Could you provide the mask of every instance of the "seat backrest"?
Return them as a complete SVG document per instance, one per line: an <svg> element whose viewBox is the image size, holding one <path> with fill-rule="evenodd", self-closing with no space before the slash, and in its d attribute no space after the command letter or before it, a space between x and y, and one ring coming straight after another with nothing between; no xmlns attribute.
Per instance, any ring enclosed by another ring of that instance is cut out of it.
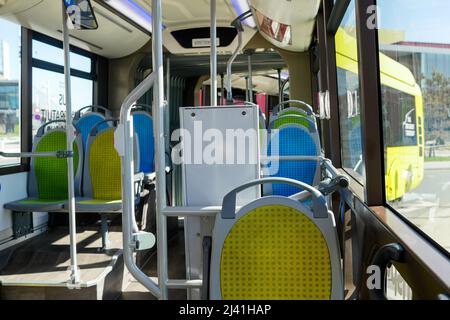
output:
<svg viewBox="0 0 450 320"><path fill-rule="evenodd" d="M210 295L213 300L221 299L230 300L316 300L343 299L343 280L339 244L333 214L327 210L324 199L319 203L326 216L320 218L307 206L295 200L278 196L258 199L240 209L232 219L221 214L216 217L212 246L210 286Z"/></svg>
<svg viewBox="0 0 450 320"><path fill-rule="evenodd" d="M155 147L153 127L153 120L151 116L148 112L142 111L136 111L132 113L134 130L137 136L139 144L140 158L140 171L144 173L151 173L155 171L155 165L154 160L155 152L154 147Z"/></svg>
<svg viewBox="0 0 450 320"><path fill-rule="evenodd" d="M31 159L31 163L28 184L28 193L30 197L50 201L67 200L68 194L68 185L67 162L67 158L45 157L37 157ZM52 121L42 126L38 131L33 142L33 152L53 152L67 150L66 131L62 128L58 128L46 130L51 124L58 122L66 122L64 121ZM77 135L73 146L74 154L75 192L76 197L81 194L81 177L83 153L83 149L81 146L81 137Z"/></svg>
<svg viewBox="0 0 450 320"><path fill-rule="evenodd" d="M121 160L119 155L114 146L114 139L115 127L109 127L99 131L104 123L100 122L92 129L88 140L85 157L85 162L83 185L83 193L85 197L102 200L121 200Z"/></svg>
<svg viewBox="0 0 450 320"><path fill-rule="evenodd" d="M286 115L278 116L271 121L269 125L269 129L277 129L284 125L289 124L298 124L303 126L308 129L311 133L315 134L319 134L317 132L317 128L315 120L310 119L310 118L293 114L288 114Z"/></svg>
<svg viewBox="0 0 450 320"><path fill-rule="evenodd" d="M290 100L288 101L284 101L280 103L273 108L272 113L275 115L282 111L290 108L294 108L298 110L301 110L308 115L313 116L314 116L313 108L309 104L299 100Z"/></svg>
<svg viewBox="0 0 450 320"><path fill-rule="evenodd" d="M102 130L111 126L109 122L104 122L104 120L111 117L111 112L105 108L100 106L89 106L79 110L75 115L73 122L73 124L81 136L84 148L85 150L88 142L89 136L92 130L99 122L103 122L103 123L100 129Z"/></svg>
<svg viewBox="0 0 450 320"><path fill-rule="evenodd" d="M311 132L302 125L294 124L286 124L271 132L268 148L268 156L303 156L320 157L319 137ZM277 164L272 160L269 165L269 176L274 177L281 177L293 179L312 185L317 185L320 180L320 166L319 161L309 160L279 160ZM285 196L290 196L304 190L288 185L273 184L271 194Z"/></svg>
<svg viewBox="0 0 450 320"><path fill-rule="evenodd" d="M115 125L102 130L101 129L103 122L98 123L91 131L86 150L84 163L83 182L83 195L94 200L106 200L111 201L120 200L122 196L121 179L121 160L114 143L116 126L119 120L109 119L111 120L104 120ZM135 166L139 169L139 149L135 139Z"/></svg>

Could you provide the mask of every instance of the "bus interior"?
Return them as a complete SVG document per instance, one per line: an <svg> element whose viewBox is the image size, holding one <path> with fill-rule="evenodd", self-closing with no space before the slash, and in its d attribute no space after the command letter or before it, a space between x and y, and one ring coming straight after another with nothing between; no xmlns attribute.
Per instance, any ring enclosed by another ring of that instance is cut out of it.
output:
<svg viewBox="0 0 450 320"><path fill-rule="evenodd" d="M410 6L407 1L369 0L0 0L0 300L448 300L450 296L450 37L450 24L444 14L450 6L447 0L435 0L434 9L425 2Z"/></svg>

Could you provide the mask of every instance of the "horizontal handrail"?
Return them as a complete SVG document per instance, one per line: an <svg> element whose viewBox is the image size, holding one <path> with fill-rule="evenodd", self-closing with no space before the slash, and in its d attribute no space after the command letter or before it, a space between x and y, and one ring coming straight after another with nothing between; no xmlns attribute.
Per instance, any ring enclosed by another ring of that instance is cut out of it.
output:
<svg viewBox="0 0 450 320"><path fill-rule="evenodd" d="M67 158L68 156L67 151L64 150L53 152L33 152L13 153L0 152L0 156L2 157L9 158L31 158L44 157L48 157Z"/></svg>

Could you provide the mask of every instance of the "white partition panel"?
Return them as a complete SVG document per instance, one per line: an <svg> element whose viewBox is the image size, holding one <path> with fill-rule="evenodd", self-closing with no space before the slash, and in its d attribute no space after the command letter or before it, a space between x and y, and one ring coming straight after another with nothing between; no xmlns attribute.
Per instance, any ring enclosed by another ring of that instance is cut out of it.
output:
<svg viewBox="0 0 450 320"><path fill-rule="evenodd" d="M259 115L257 107L251 106L228 106L222 107L183 108L180 112L182 134L181 145L181 153L184 158L182 166L183 186L183 197L184 205L192 207L205 206L220 206L225 195L232 189L245 183L260 177L259 140ZM204 218L190 217L185 220L185 232L187 275L189 279L202 279L202 242L204 237L211 235L214 222L214 218L202 217ZM239 205L244 205L260 196L260 188L256 187L246 191L239 195L237 201ZM189 298L198 299L200 293L198 289L192 289L189 293Z"/></svg>

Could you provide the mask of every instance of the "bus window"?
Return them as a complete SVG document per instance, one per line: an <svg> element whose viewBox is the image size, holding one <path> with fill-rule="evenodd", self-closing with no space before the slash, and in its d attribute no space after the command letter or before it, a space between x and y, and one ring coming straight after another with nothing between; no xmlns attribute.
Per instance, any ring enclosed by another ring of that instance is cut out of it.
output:
<svg viewBox="0 0 450 320"><path fill-rule="evenodd" d="M19 25L12 23L0 18L0 151L15 153L21 151L20 130L20 87L21 65L21 28ZM6 158L1 157L0 160L0 167L16 165L20 164L20 159Z"/></svg>
<svg viewBox="0 0 450 320"><path fill-rule="evenodd" d="M392 207L445 249L450 251L450 194L450 22L446 14L450 9L450 3L446 0L434 0L430 2L416 2L412 6L410 1L400 1L378 0L380 64L382 87L383 129L385 152L385 162L386 200Z"/></svg>
<svg viewBox="0 0 450 320"><path fill-rule="evenodd" d="M63 64L63 50L59 47L52 45L54 40L47 40L49 43L34 39L33 42L33 66L32 71L33 87L32 94L33 116L33 135L38 129L43 124L49 121L65 119L65 94ZM72 75L71 79L72 91L72 109L73 113L84 107L93 104L93 89L94 85L92 72L93 68L92 58L71 52L71 63ZM39 39L44 36L38 35Z"/></svg>
<svg viewBox="0 0 450 320"><path fill-rule="evenodd" d="M336 36L336 52L337 74L338 91L340 122L341 150L342 166L355 178L363 184L365 183L365 170L362 155L361 124L360 111L360 97L357 55L358 57L356 39L355 4L353 0L349 6Z"/></svg>
<svg viewBox="0 0 450 320"><path fill-rule="evenodd" d="M32 43L33 47L33 59L44 61L62 66L64 65L64 53L62 48L59 48L41 41L33 39ZM71 68L74 69L89 73L91 73L92 65L92 60L88 57L78 54L71 52L70 57L71 64Z"/></svg>
<svg viewBox="0 0 450 320"><path fill-rule="evenodd" d="M382 106L383 116L384 140L385 148L407 146L418 146L418 135L416 113L416 104L414 96L396 89L382 85Z"/></svg>
<svg viewBox="0 0 450 320"><path fill-rule="evenodd" d="M33 68L33 91L32 95L33 111L33 135L44 124L49 121L65 119L64 74L37 68ZM93 105L93 81L72 76L71 78L72 86L72 99L73 113L86 106Z"/></svg>

